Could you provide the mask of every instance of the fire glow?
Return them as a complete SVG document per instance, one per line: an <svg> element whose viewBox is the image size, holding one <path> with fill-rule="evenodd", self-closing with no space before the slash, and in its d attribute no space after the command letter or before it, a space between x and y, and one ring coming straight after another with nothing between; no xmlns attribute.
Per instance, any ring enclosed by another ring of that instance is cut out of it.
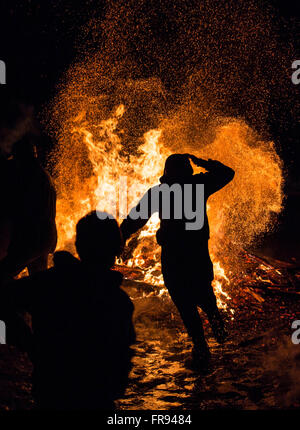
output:
<svg viewBox="0 0 300 430"><path fill-rule="evenodd" d="M234 181L209 199L208 212L211 233L210 250L214 265L215 279L213 285L221 307L228 308L228 303L231 278L242 270L239 253L272 225L272 216L282 210L282 175L281 162L275 150L273 142L261 141L252 129L241 120L229 118L222 121L216 126L215 137L209 144L196 146L190 144L188 137L183 134L175 118L170 117L163 119L158 127L144 132L133 149L127 147L126 115L131 105L120 104L113 106L105 118L102 111L103 103L101 96L95 99L88 95L70 96L70 91L63 91L57 108L71 104L72 108L61 116L58 138L58 148L53 158L55 160L56 184L58 191L57 220L59 240L58 249L68 248L74 252L72 245L77 221L89 211L96 208L103 211L112 212L116 203L112 192L115 188L120 176L126 176L129 188L134 191L128 197L128 210L136 204L141 196L150 187L158 183L158 178L162 175L165 159L173 152L189 152L201 157L217 159L234 169L236 173ZM155 240L155 235L159 222L158 216L154 215L138 235L137 244L132 250L130 258L118 260L118 264L140 270L143 282L158 287L158 295L166 294L160 269L160 249ZM172 136L181 142L180 148L175 146Z"/></svg>

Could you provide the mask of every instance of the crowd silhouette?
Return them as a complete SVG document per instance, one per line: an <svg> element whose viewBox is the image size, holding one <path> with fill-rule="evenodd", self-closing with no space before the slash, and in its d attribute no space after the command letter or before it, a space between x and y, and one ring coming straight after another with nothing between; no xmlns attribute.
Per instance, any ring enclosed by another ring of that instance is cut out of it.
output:
<svg viewBox="0 0 300 430"><path fill-rule="evenodd" d="M6 287L3 300L11 312L28 312L32 317L32 325L33 339L27 343L25 349L31 358L34 367L33 378L33 394L39 407L43 409L94 409L98 408L111 409L115 399L122 395L126 387L131 364L132 351L130 347L135 342L135 334L132 322L133 304L125 292L121 289L122 275L112 269L116 255L120 252L122 241L119 227L116 221L111 219L100 220L95 212L91 212L78 222L76 236L76 248L80 259L65 251L55 252L54 257L54 267L24 278Z"/></svg>
<svg viewBox="0 0 300 430"><path fill-rule="evenodd" d="M54 266L48 269L48 255L54 252L57 238L55 222L56 194L51 178L40 165L36 157L35 149L28 133L14 141L7 129L0 143L0 174L1 196L4 204L0 219L0 285L1 291L0 318L7 323L7 342L28 353L33 365L32 387L36 405L42 409L113 409L115 400L124 394L132 364L135 331L132 321L134 307L128 295L121 289L122 274L113 268L116 258L121 252L127 240L147 223L153 212L150 204L147 216L142 219L134 219L131 215L133 210L137 211L145 199L150 201L153 188L148 191L119 227L117 221L110 216L93 211L80 219L76 227L76 247L78 258L66 251L55 252L53 256ZM206 341L198 307L206 313L217 341L224 342L227 335L211 284L213 279L213 266L208 251L209 229L206 209L204 215L204 226L199 230L185 230L185 216L178 220L171 211L170 219L164 219L159 205L160 227L157 233L157 240L162 250L161 260L164 282L188 332L194 344L192 355L194 363L200 368L204 368L210 363L210 352ZM197 197L197 184L204 184L204 196L205 206L210 195L218 191L233 179L234 171L218 161L201 159L189 154L174 154L166 159L164 173L156 187L158 193L162 184L192 184L193 203ZM194 174L190 160L198 166L205 168L206 173ZM29 276L14 280L24 268L28 268ZM28 325L24 318L24 313L31 314L32 326Z"/></svg>

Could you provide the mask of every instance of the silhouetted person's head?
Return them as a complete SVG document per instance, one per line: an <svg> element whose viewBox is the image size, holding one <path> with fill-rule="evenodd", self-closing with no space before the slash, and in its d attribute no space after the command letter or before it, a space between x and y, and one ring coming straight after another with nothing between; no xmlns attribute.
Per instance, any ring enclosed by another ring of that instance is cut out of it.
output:
<svg viewBox="0 0 300 430"><path fill-rule="evenodd" d="M161 179L162 182L175 179L174 180L187 177L193 175L193 169L191 165L188 157L184 154L171 154L167 159L165 163L164 174Z"/></svg>
<svg viewBox="0 0 300 430"><path fill-rule="evenodd" d="M93 211L78 221L76 228L76 248L81 261L86 263L99 265L106 267L110 267L114 264L116 256L121 252L122 244L122 238L120 229L117 222L114 218L110 218L101 219L97 216L97 212ZM99 213L102 218L104 218L103 213Z"/></svg>
<svg viewBox="0 0 300 430"><path fill-rule="evenodd" d="M24 136L21 140L18 141L13 145L13 149L12 153L15 159L18 161L26 162L31 161L37 158L37 155L36 148L29 136Z"/></svg>

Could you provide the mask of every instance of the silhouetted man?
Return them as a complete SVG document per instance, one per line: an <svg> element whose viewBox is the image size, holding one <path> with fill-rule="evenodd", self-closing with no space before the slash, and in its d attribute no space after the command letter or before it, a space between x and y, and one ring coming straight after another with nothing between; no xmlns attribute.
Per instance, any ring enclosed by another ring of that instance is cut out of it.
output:
<svg viewBox="0 0 300 430"><path fill-rule="evenodd" d="M143 197L135 208L131 210L127 218L123 221L121 228L124 238L127 239L134 233L146 224L153 212L158 211L160 219L160 227L157 233L157 240L162 249L161 259L162 269L165 284L181 316L186 328L194 343L193 354L194 359L201 365L207 364L210 356L197 306L206 312L216 338L220 342L224 341L226 334L223 322L217 307L216 298L211 285L214 276L213 267L208 251L209 226L206 211L206 203L209 196L222 188L234 178L234 171L230 168L217 161L210 160L206 161L189 154L173 154L166 160L164 174L160 179L161 184L151 188ZM178 218L175 213L181 207L176 206L176 192L170 194L169 204L170 208L169 217L164 217L163 213L166 196L164 192L166 185L174 188L174 184L179 184L180 188L182 216ZM207 173L194 174L189 158L198 166L206 169ZM197 229L187 230L187 223L197 225L202 217L203 226ZM204 192L200 196L199 184L204 184ZM186 213L192 214L194 210L194 218L187 217ZM186 208L186 201L193 207ZM159 200L159 204L153 204L153 200ZM143 212L143 218L136 215ZM199 207L203 212L202 216L199 212ZM149 208L145 216L145 208ZM204 202L201 206L201 196Z"/></svg>
<svg viewBox="0 0 300 430"><path fill-rule="evenodd" d="M47 269L48 254L55 250L57 236L55 220L56 212L56 193L50 177L40 165L36 157L35 148L29 137L25 136L19 141L13 144L11 154L7 154L11 159L6 161L2 159L2 164L6 167L5 172L1 175L2 185L1 183L2 194L7 202L6 215L2 220L1 224L6 226L6 234L3 238L1 245L7 249L0 251L3 257L0 262L0 276L5 279L16 275L27 267L30 274L40 270Z"/></svg>
<svg viewBox="0 0 300 430"><path fill-rule="evenodd" d="M33 393L40 408L47 409L100 409L113 408L113 401L123 394L127 385L131 362L132 352L130 346L135 342L135 334L132 322L133 304L127 295L120 287L122 280L122 274L111 269L122 245L121 233L117 222L113 219L100 220L95 212L91 212L77 223L76 246L80 261L65 251L54 253L54 267L46 271L37 273L28 278L24 278L8 286L2 294L7 307L13 310L28 311L32 316L33 339L28 345L28 352L34 364L33 383Z"/></svg>

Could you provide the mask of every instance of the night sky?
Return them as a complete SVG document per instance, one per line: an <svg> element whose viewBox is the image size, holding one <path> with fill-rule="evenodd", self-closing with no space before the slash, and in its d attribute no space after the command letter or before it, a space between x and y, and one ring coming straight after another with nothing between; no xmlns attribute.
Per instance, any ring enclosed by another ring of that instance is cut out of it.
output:
<svg viewBox="0 0 300 430"><path fill-rule="evenodd" d="M86 23L95 18L101 21L105 15L108 2L96 0L85 0L77 3L72 0L60 0L53 2L40 2L27 0L19 1L8 0L1 2L1 35L0 58L5 61L7 68L7 85L1 85L0 91L2 108L10 98L15 97L34 105L38 114L55 94L57 84L70 64L78 54L78 46L80 42L81 29ZM286 64L287 83L284 89L284 98L280 94L280 90L274 97L270 104L269 126L272 137L277 143L278 149L289 171L289 183L293 183L293 187L300 181L299 164L300 160L299 123L299 92L300 86L293 85L290 81L289 73L292 73L290 64ZM278 37L283 48L292 45L294 59L300 56L297 43L299 36L299 11L296 10L297 2L290 0L278 0L271 2L258 2L269 7L272 2L273 18L278 30ZM153 25L160 29L157 36L159 43L168 43L168 39L176 37L178 29L165 23L163 17L151 7L152 2L148 2L153 13ZM147 63L149 56L142 57L146 54L142 50L139 54L146 65L140 72L146 77L157 74L157 67L151 60ZM180 59L171 72L171 78L178 81L182 76ZM169 74L162 71L160 78L167 87L171 85ZM284 117L284 121L279 120Z"/></svg>

